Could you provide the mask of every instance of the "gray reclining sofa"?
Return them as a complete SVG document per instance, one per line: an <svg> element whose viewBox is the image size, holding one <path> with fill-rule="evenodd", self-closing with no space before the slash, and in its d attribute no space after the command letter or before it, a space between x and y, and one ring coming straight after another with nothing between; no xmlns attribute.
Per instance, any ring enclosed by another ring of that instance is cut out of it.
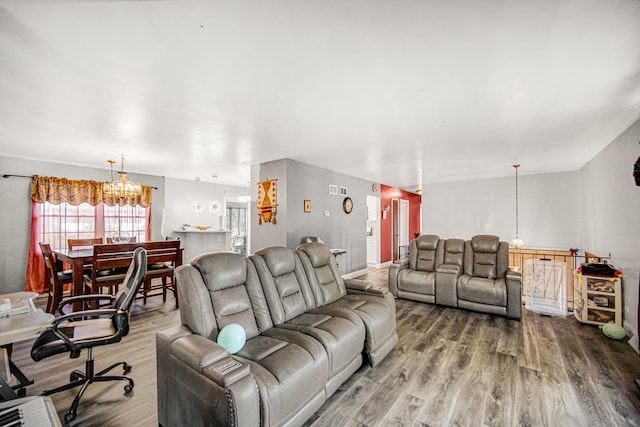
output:
<svg viewBox="0 0 640 427"><path fill-rule="evenodd" d="M436 235L421 235L411 243L408 258L393 263L389 269L389 290L395 297L456 307L505 316L512 319L521 319L522 274L509 268L509 250L507 242L500 242L498 236L490 235L477 235L466 241L461 239L441 239Z"/></svg>
<svg viewBox="0 0 640 427"><path fill-rule="evenodd" d="M158 415L159 424L165 426L299 426L317 411L331 394L367 360L372 367L378 364L397 344L394 297L387 291L378 289L363 280L342 281L334 259L327 247L319 243L305 243L294 251L281 247L265 248L248 257L226 252L205 254L176 270L175 276L180 298L181 325L156 334L157 365ZM247 339L242 349L232 356L216 342L218 332L230 323L240 324L245 330Z"/></svg>

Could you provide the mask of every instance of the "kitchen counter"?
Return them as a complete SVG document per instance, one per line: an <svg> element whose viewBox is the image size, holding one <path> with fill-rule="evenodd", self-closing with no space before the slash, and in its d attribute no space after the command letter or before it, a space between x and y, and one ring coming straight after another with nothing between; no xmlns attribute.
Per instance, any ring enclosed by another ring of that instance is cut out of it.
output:
<svg viewBox="0 0 640 427"><path fill-rule="evenodd" d="M184 263L189 263L194 258L199 255L210 252L227 251L231 251L231 231L221 230L201 230L193 229L191 230L174 230L173 233L177 234L182 242L181 246L184 248Z"/></svg>

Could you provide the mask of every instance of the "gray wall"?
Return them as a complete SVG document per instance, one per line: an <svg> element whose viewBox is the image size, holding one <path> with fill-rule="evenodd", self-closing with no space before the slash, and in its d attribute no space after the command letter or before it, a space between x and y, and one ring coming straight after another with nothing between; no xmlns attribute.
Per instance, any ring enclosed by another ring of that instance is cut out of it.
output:
<svg viewBox="0 0 640 427"><path fill-rule="evenodd" d="M640 187L635 185L633 177L633 165L640 154L640 119L611 143L581 169L582 187L580 204L583 221L582 230L584 246L589 251L602 256L612 255L609 262L621 270L624 275L622 281L624 314L624 327L636 336L631 341L632 346L638 351L637 329L638 321L637 315L639 284L640 260Z"/></svg>
<svg viewBox="0 0 640 427"><path fill-rule="evenodd" d="M26 272L30 231L31 203L30 192L31 180L26 178L12 177L8 178L0 178L0 231L3 241L0 245L0 293L24 291L26 283ZM99 169L45 162L25 160L0 155L0 174L34 175L64 177L71 179L85 179L101 181L109 180L110 174L108 169ZM128 173L127 179L147 185L159 188L153 192L152 214L152 239L161 239L161 227L162 209L165 205L164 184L164 177Z"/></svg>
<svg viewBox="0 0 640 427"><path fill-rule="evenodd" d="M249 252L254 252L262 248L272 246L287 246L287 221L288 217L287 200L287 164L285 160L280 160L252 166L251 180L252 184L251 189L251 206L249 214L250 238ZM276 220L276 224L266 223L258 224L257 207L258 188L257 183L269 179L277 179L277 190L276 201L277 205Z"/></svg>
<svg viewBox="0 0 640 427"><path fill-rule="evenodd" d="M288 159L284 159L255 166L255 177L251 177L254 183L262 180L278 178L278 209L276 225L269 224L257 225L255 203L258 188L252 189L253 199L251 222L252 226L252 247L254 251L261 247L277 245L292 248L297 247L303 237L309 235L321 237L330 248L344 248L348 252L338 258L342 274L348 273L366 268L366 227L367 223L366 196L371 193L372 182L364 180ZM343 213L343 202L344 196L328 194L329 183L348 188L348 195L353 200L354 208L351 214ZM304 200L311 200L311 213L304 213ZM325 217L325 211L330 213Z"/></svg>
<svg viewBox="0 0 640 427"><path fill-rule="evenodd" d="M423 233L437 234L445 238L455 237L467 239L476 234L494 234L500 236L502 240L509 241L515 236L515 173L513 177L435 184L424 183L423 198ZM519 234L524 240L526 247L561 248L565 249L581 247L581 239L578 220L581 200L579 193L580 181L578 172L531 175L526 175L526 166L522 165L520 169L518 181L519 193Z"/></svg>

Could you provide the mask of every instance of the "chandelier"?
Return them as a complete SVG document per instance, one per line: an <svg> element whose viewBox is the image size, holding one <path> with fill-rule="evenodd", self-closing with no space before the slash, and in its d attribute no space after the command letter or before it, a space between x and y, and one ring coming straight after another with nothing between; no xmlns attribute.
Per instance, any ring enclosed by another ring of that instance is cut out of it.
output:
<svg viewBox="0 0 640 427"><path fill-rule="evenodd" d="M522 247L524 243L522 239L519 236L519 227L518 197L518 169L520 166L520 164L514 164L513 166L515 169L515 232L515 236L511 243L511 247L518 249Z"/></svg>
<svg viewBox="0 0 640 427"><path fill-rule="evenodd" d="M103 193L106 195L121 198L130 198L139 196L142 192L142 188L141 184L128 181L126 177L126 172L124 172L124 156L121 155L121 169L118 173L119 175L119 180L114 180L113 171L113 166L116 162L113 160L108 160L111 171L111 181L103 183Z"/></svg>

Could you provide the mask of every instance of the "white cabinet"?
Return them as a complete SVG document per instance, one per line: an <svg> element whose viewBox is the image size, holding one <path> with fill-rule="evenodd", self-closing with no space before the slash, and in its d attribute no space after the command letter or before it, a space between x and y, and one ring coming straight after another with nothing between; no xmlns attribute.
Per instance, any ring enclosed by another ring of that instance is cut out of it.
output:
<svg viewBox="0 0 640 427"><path fill-rule="evenodd" d="M377 264L378 261L377 256L378 248L377 243L377 239L374 237L367 237L367 264Z"/></svg>
<svg viewBox="0 0 640 427"><path fill-rule="evenodd" d="M231 231L189 231L175 230L174 233L179 235L181 240L181 245L184 249L183 259L183 263L190 263L192 259L201 254L210 252L227 251L231 250Z"/></svg>

